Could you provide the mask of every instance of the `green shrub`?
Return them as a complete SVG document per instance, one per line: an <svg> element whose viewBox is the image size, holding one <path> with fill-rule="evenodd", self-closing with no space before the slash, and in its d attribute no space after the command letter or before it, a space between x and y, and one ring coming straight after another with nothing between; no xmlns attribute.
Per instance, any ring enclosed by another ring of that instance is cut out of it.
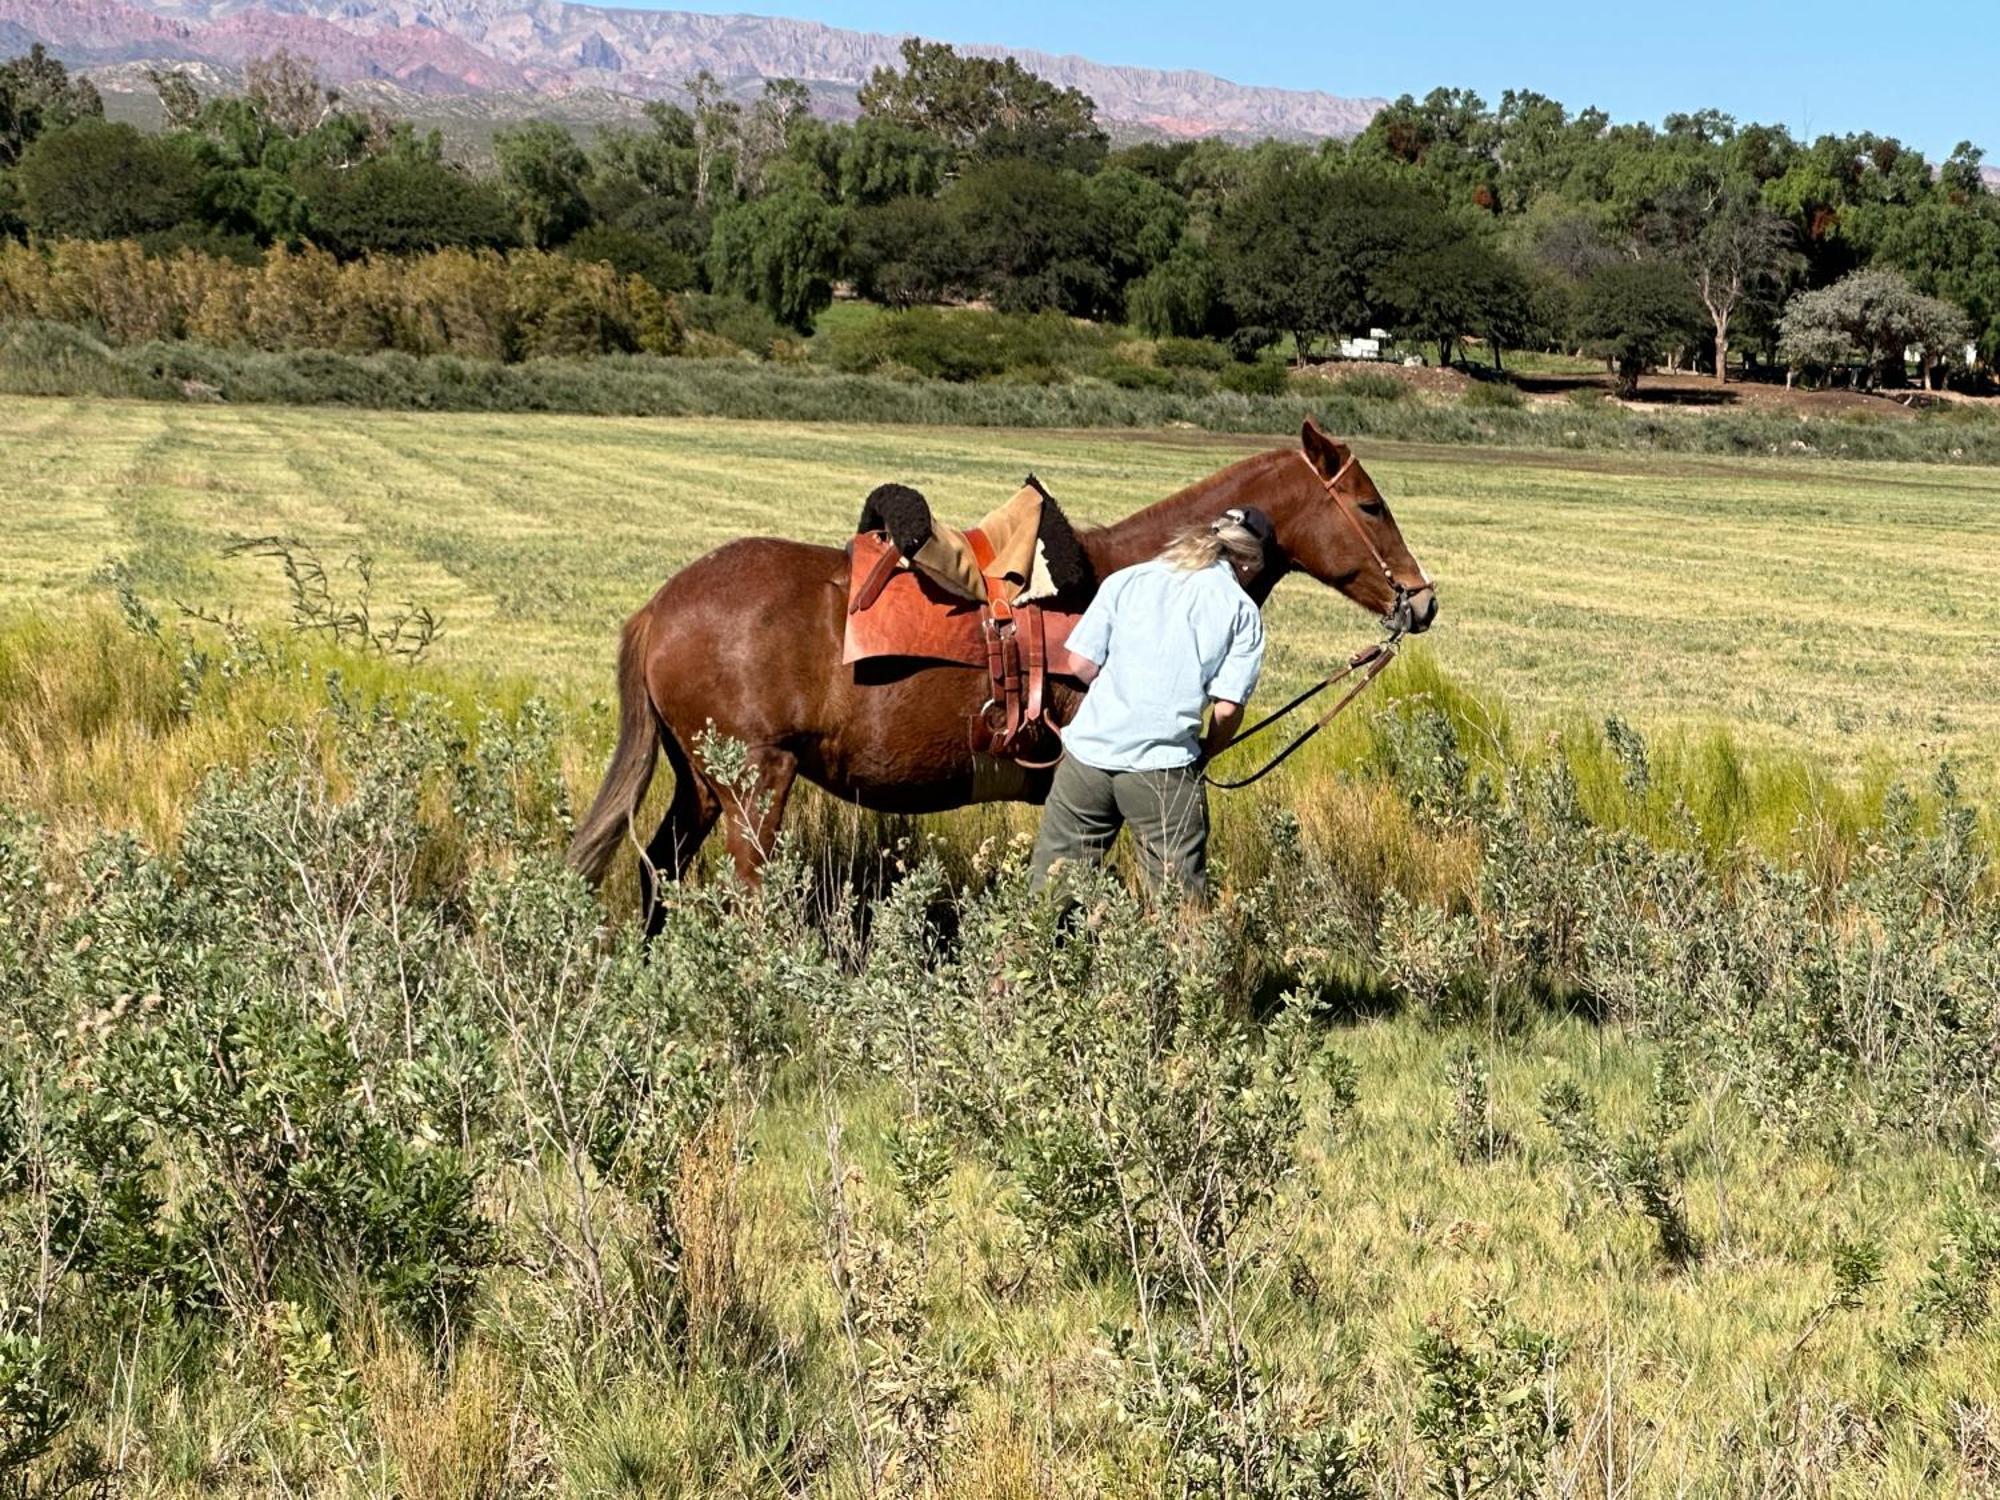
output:
<svg viewBox="0 0 2000 1500"><path fill-rule="evenodd" d="M863 374L891 365L916 372L923 377L959 383L991 378L1015 366L1049 362L1010 355L1005 336L1005 323L991 315L949 312L933 308L917 308L822 333L814 343L815 354L833 369Z"/></svg>
<svg viewBox="0 0 2000 1500"><path fill-rule="evenodd" d="M1177 384L1172 373L1161 368L1115 360L1104 367L1103 378L1124 390L1172 390Z"/></svg>
<svg viewBox="0 0 2000 1500"><path fill-rule="evenodd" d="M1159 339L1155 346L1155 359L1162 368L1222 371L1230 362L1230 352L1222 345L1212 340L1174 336Z"/></svg>
<svg viewBox="0 0 2000 1500"><path fill-rule="evenodd" d="M914 370L926 377L956 383L993 379L1014 371L1041 370L1111 374L1107 360L1118 339L1111 331L1052 313L1016 315L920 307L825 332L814 342L815 355L837 370L862 374L893 365Z"/></svg>
<svg viewBox="0 0 2000 1500"><path fill-rule="evenodd" d="M88 328L113 345L189 339L224 348L454 354L495 360L542 355L677 351L683 334L678 306L649 283L606 266L538 252L442 251L420 256L340 262L322 250L276 250L250 265L183 249L166 259L150 257L135 242L61 242L45 247L0 243L0 320L41 320Z"/></svg>
<svg viewBox="0 0 2000 1500"><path fill-rule="evenodd" d="M1897 1184L1966 1175L1929 1227L1893 1226L1895 1259L1835 1240L1832 1289L1784 1357L1880 1280L1892 1290L1879 1344L1855 1328L1838 1357L1893 1376L1874 1355L1978 1371L2000 1289L2000 1215L1970 1166L1990 1150L1998 922L1981 812L1943 772L1924 795L1898 793L1823 864L1779 865L1704 833L1671 754L1620 722L1586 746L1519 736L1435 678L1331 793L1365 792L1380 842L1306 841L1295 817L1250 811L1270 866L1206 912L1154 914L1113 874L1081 871L1060 902L1029 893L1023 851L983 846L958 879L919 854L863 896L803 846L782 849L755 892L723 879L672 888L650 946L563 866L568 716L532 702L505 713L423 695L448 679L382 667L384 621L316 627L349 643L320 654L237 628L169 631L129 584L98 634L40 622L0 638L0 740L21 762L62 737L125 744L202 712L247 714L239 765L208 776L174 838L86 832L58 789L41 791L62 829L0 809L0 1464L24 1494L80 1491L62 1456L106 1449L126 1399L153 1424L119 1482L204 1463L222 1440L291 1487L377 1463L400 1494L456 1493L436 1465L559 1438L565 1477L615 1488L721 1488L746 1460L788 1490L831 1472L950 1490L992 1455L957 1438L972 1402L1006 1398L996 1316L1099 1329L1092 1382L1050 1382L1045 1400L1147 1492L1357 1500L1391 1470L1449 1496L1541 1494L1576 1457L1568 1349L1485 1291L1408 1329L1407 1302L1328 1209L1410 1160L1438 1162L1423 1120L1500 1195L1570 1183L1569 1229L1612 1244L1535 1263L1683 1304L1715 1283L1663 1286L1616 1243L1649 1225L1668 1265L1695 1261L1689 1175L1766 1170L1809 1122L1847 1120L1870 1163L1842 1181L1819 1155L1800 1271L1915 1142L1947 1147ZM1510 985L1568 1017L1520 1047L1401 1035L1389 1020L1328 1027L1356 999L1485 1023L1426 994L1444 980L1483 996ZM1459 1211L1469 1170L1389 1184L1404 1279L1485 1238ZM1567 1055L1593 1082L1545 1087L1542 1119L1509 1147L1512 1100ZM1456 868L1396 884L1394 843L1435 833ZM1408 1400L1348 1377L1374 1356L1361 1335L1394 1327L1389 1372ZM980 397L1023 402L1131 399L1097 382L1055 393L992 385ZM732 782L744 749L709 739L703 762ZM58 677L91 679L67 712L39 696ZM1728 1440L1718 1464L1766 1460L1764 1439ZM1650 1092L1630 1067L1635 1044L1654 1058ZM803 383L753 367L752 392ZM1680 1400L1678 1365L1652 1398ZM854 402L876 385L826 381Z"/></svg>
<svg viewBox="0 0 2000 1500"><path fill-rule="evenodd" d="M614 225L597 224L587 227L563 244L561 253L572 259L609 265L620 274L639 277L663 293L690 292L698 284L698 270L694 261L661 236Z"/></svg>
<svg viewBox="0 0 2000 1500"><path fill-rule="evenodd" d="M791 333L759 305L731 295L692 293L681 299L688 326L727 341L730 345L768 359L777 345Z"/></svg>
<svg viewBox="0 0 2000 1500"><path fill-rule="evenodd" d="M1283 336L1279 330L1257 325L1242 325L1231 331L1225 342L1233 359L1247 363L1256 361L1263 352L1278 344Z"/></svg>
<svg viewBox="0 0 2000 1500"><path fill-rule="evenodd" d="M1529 1495L1544 1491L1550 1459L1574 1424L1567 1404L1558 1393L1556 1378L1567 1352L1558 1340L1512 1320L1496 1296L1474 1300L1462 1320L1433 1319L1417 1339L1416 1358L1425 1380L1415 1425L1431 1454L1434 1491L1442 1496Z"/></svg>
<svg viewBox="0 0 2000 1500"><path fill-rule="evenodd" d="M1109 361L1086 345L1081 356L1015 363L975 381L945 381L901 361L870 362L868 374L834 371L797 362L611 354L502 363L488 356L238 349L172 339L118 348L71 327L27 320L0 324L0 391L22 394L307 405L325 402L393 410L544 411L637 416L715 416L780 421L1000 427L1153 428L1171 425L1288 437L1308 413L1343 435L1407 441L1626 451L2000 464L2000 421L1990 416L1948 423L1913 421L1859 427L1744 412L1636 418L1607 403L1601 411L1554 405L1468 411L1460 402L1354 400L1337 383L1290 381L1282 364L1226 369L1209 391L1205 372L1181 370L1166 388L1122 389L1106 380L1071 378L1101 371ZM739 345L696 327L688 337L688 354L739 353ZM497 335L476 320L460 318L448 324L453 344ZM773 348L794 355L800 346L781 340Z"/></svg>
<svg viewBox="0 0 2000 1500"><path fill-rule="evenodd" d="M1525 398L1514 385L1496 380L1480 380L1473 383L1461 397L1462 404L1473 409L1496 410L1517 410L1525 405Z"/></svg>
<svg viewBox="0 0 2000 1500"><path fill-rule="evenodd" d="M1339 378L1335 387L1340 395L1370 401L1393 402L1407 399L1411 393L1410 385L1385 372L1372 370L1365 370Z"/></svg>
<svg viewBox="0 0 2000 1500"><path fill-rule="evenodd" d="M1221 372L1220 383L1225 389L1245 395L1262 396L1277 396L1286 393L1290 385L1288 368L1278 361L1261 360L1250 364L1235 364Z"/></svg>

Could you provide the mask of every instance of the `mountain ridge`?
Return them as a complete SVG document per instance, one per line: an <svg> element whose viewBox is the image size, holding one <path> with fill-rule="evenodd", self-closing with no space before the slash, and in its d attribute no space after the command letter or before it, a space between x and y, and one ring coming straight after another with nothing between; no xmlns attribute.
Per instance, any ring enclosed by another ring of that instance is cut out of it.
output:
<svg viewBox="0 0 2000 1500"><path fill-rule="evenodd" d="M783 17L608 8L562 0L0 0L0 37L29 36L75 67L191 63L230 68L281 47L312 60L332 83L389 83L418 94L522 94L558 97L580 90L605 90L642 99L682 97L682 81L705 67L737 95L753 94L767 78L794 77L813 86L816 110L836 118L855 114L854 93L876 66L897 65L903 35L865 32ZM1346 137L1360 131L1385 101L1233 82L1199 70L1127 66L988 43L954 43L975 56L1015 57L1038 74L1091 95L1106 126L1174 137Z"/></svg>

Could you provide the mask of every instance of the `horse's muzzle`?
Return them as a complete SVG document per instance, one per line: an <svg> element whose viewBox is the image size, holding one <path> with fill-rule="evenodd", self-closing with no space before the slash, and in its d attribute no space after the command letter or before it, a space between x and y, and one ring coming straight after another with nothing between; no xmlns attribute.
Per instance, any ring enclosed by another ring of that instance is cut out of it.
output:
<svg viewBox="0 0 2000 1500"><path fill-rule="evenodd" d="M1414 591L1400 594L1389 616L1389 626L1398 633L1419 634L1429 629L1434 622L1438 612L1438 604L1434 587L1427 586Z"/></svg>

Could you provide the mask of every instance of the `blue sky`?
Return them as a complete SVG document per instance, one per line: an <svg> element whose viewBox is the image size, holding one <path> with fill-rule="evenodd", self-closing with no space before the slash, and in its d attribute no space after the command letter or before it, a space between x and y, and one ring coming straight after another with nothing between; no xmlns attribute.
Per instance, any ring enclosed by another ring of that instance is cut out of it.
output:
<svg viewBox="0 0 2000 1500"><path fill-rule="evenodd" d="M1010 5L970 6L935 0L789 0L715 5L704 0L599 0L603 3L794 16L847 27L1078 53L1105 62L1202 69L1242 82L1390 97L1443 84L1473 87L1492 102L1506 86L1536 88L1575 108L1595 102L1618 118L1658 118L1669 111L1713 105L1743 118L1776 121L1804 134L1864 129L1896 135L1936 158L1968 137L2000 161L2000 0L1935 0L1902 6L1839 0L1666 0L1662 3L1466 3L1462 0L1244 3L1240 0L1034 0Z"/></svg>

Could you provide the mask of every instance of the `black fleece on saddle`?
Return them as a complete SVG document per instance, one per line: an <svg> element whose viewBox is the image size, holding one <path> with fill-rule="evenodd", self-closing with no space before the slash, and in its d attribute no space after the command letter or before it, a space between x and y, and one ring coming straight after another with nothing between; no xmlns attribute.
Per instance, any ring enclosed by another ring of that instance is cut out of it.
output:
<svg viewBox="0 0 2000 1500"><path fill-rule="evenodd" d="M912 557L932 535L932 514L926 498L918 491L902 484L888 483L878 487L868 495L856 527L856 534L883 531L904 557Z"/></svg>

